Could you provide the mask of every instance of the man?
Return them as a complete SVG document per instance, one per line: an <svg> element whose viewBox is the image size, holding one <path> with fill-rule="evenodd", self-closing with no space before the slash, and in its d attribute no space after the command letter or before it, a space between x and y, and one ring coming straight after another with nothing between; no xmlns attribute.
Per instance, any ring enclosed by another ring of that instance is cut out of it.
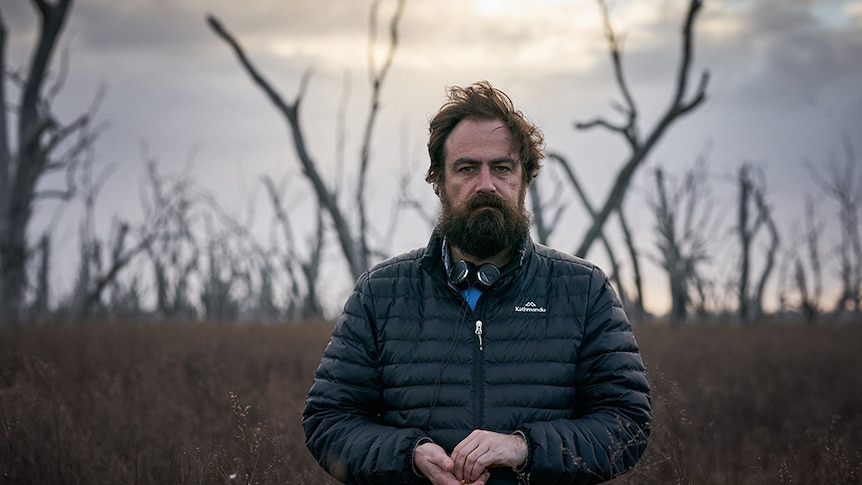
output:
<svg viewBox="0 0 862 485"><path fill-rule="evenodd" d="M450 88L448 101L430 122L429 152L431 163L426 176L442 202L438 223L427 247L382 262L360 277L338 320L311 387L302 419L309 449L325 470L344 483L515 484L598 483L631 469L645 450L651 418L649 387L632 329L606 276L593 264L532 242L525 202L526 189L541 167L543 134L513 108L510 98L484 81L465 88Z"/></svg>

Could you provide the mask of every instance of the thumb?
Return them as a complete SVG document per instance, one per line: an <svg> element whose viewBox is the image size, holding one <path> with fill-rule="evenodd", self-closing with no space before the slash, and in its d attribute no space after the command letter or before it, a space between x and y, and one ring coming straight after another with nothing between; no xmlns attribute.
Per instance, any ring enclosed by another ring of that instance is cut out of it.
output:
<svg viewBox="0 0 862 485"><path fill-rule="evenodd" d="M444 453L441 453L434 456L433 463L441 468L447 472L451 473L454 469L454 462L449 456Z"/></svg>

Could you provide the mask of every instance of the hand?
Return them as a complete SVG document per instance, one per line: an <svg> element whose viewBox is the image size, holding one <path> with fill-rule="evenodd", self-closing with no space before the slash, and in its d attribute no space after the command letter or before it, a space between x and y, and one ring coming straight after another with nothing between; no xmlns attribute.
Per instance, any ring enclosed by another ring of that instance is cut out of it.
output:
<svg viewBox="0 0 862 485"><path fill-rule="evenodd" d="M435 485L465 485L469 483L471 485L484 485L490 476L490 472L486 471L478 476L475 480L468 482L463 481L455 477L452 472L454 468L454 462L439 445L431 442L420 444L414 451L414 464L419 471Z"/></svg>
<svg viewBox="0 0 862 485"><path fill-rule="evenodd" d="M524 464L527 457L527 445L522 436L515 434L504 434L481 430L475 430L458 444L452 452L451 458L454 463L453 473L456 478L463 479L468 483L475 481L488 472L489 467L516 467Z"/></svg>

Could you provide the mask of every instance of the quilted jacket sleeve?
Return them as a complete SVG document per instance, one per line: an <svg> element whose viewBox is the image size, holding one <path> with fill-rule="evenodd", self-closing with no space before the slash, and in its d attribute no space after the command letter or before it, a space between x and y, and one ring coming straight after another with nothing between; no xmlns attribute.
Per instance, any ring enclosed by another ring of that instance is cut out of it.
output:
<svg viewBox="0 0 862 485"><path fill-rule="evenodd" d="M325 350L306 401L302 422L306 437L306 445L322 467L341 482L354 484L409 483L418 479L413 471L412 458L413 447L423 435L419 429L400 429L380 424L381 401L374 325L367 307L368 297L366 280L363 276L359 281L334 329L331 339Z"/></svg>
<svg viewBox="0 0 862 485"><path fill-rule="evenodd" d="M594 269L590 278L589 299L584 317L584 339L579 352L577 378L578 392L577 419L530 423L521 428L528 438L530 448L529 475L532 483L597 483L607 480L632 468L646 449L651 414L650 393L645 371L631 327L616 295L601 270Z"/></svg>

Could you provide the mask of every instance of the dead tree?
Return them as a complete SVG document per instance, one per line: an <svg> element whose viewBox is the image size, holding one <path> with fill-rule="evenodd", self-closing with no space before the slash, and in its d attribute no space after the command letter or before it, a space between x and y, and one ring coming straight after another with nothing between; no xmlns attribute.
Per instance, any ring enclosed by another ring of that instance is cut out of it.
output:
<svg viewBox="0 0 862 485"><path fill-rule="evenodd" d="M95 210L97 199L102 186L110 174L109 168L104 170L93 180L92 175L92 158L88 157L83 162L81 172L80 191L84 205L84 212L79 231L79 267L75 287L69 303L72 318L82 320L99 308L106 312L110 311L103 299L107 290L120 291L117 281L122 271L151 243L159 225L158 220L150 220L136 231L126 222L114 218L107 241L97 237Z"/></svg>
<svg viewBox="0 0 862 485"><path fill-rule="evenodd" d="M593 220L596 216L596 212L586 193L583 189L575 173L574 169L566 158L557 153L549 152L547 155L548 160L558 163L576 192L584 207ZM615 281L620 298L623 302L627 302L626 293L622 281L622 277L619 264L613 248L602 231L599 235L608 256L612 273L611 277ZM639 314L643 314L643 301L641 295L639 266L636 258L633 258L633 264L635 272L637 285L635 305ZM628 233L624 218L621 222L627 234ZM621 216L622 211L618 212Z"/></svg>
<svg viewBox="0 0 862 485"><path fill-rule="evenodd" d="M398 45L398 25L404 9L405 0L397 0L396 7L389 24L389 48L383 62L378 66L373 53L376 47L377 20L380 0L375 0L371 7L369 41L369 63L372 98L366 122L359 164L359 173L355 196L356 208L350 208L358 211L359 227L355 228L348 222L347 213L338 203L338 193L327 184L307 146L301 125L299 109L309 81L308 73L303 76L298 94L293 102L287 102L263 76L252 63L238 42L215 17L210 16L207 20L213 31L232 48L243 67L257 85L281 113L288 123L294 146L305 176L311 184L321 208L329 215L338 238L340 247L353 277L356 278L369 267L372 253L368 240L369 234L365 203L367 174L370 160L372 134L379 109L380 93Z"/></svg>
<svg viewBox="0 0 862 485"><path fill-rule="evenodd" d="M541 180L550 180L554 182L554 186L549 196L547 193L544 202L542 194L548 192L548 189L539 189L540 180L536 179L528 186L532 216L532 224L536 234L536 241L543 244L548 244L550 237L562 218L566 205L560 202L562 194L562 187L559 179L555 178L548 179L547 177Z"/></svg>
<svg viewBox="0 0 862 485"><path fill-rule="evenodd" d="M41 181L48 175L60 171L72 171L87 147L93 144L97 131L91 124L98 103L93 104L88 112L68 122L61 121L52 112L52 104L63 83L65 72L65 62L53 83L49 84L53 55L72 4L72 0L61 0L51 3L46 0L30 0L41 20L39 35L33 47L29 66L26 71L18 74L7 66L6 51L7 31L0 12L0 70L3 74L0 80L0 181L0 321L15 322L19 320L25 299L28 282L27 267L30 251L26 237L35 205L39 200L49 197L70 200L75 188L70 186L37 190ZM19 97L16 103L11 102L6 88L11 85L20 89ZM10 113L17 123L14 139L10 128Z"/></svg>
<svg viewBox="0 0 862 485"><path fill-rule="evenodd" d="M824 222L817 214L817 207L812 197L806 195L804 212L805 216L805 228L803 232L804 238L801 242L803 248L800 252L795 248L791 249L789 259L793 267L793 276L792 281L795 285L795 290L798 294L798 302L797 307L809 324L815 323L822 310L823 277L820 246L820 240L825 228ZM781 302L786 306L788 298L783 290L780 298Z"/></svg>
<svg viewBox="0 0 862 485"><path fill-rule="evenodd" d="M195 280L201 280L201 259L204 245L195 229L200 225L199 201L193 192L193 182L187 173L171 178L159 173L157 161L149 157L145 162L147 190L142 199L145 221L159 221L158 228L151 241L145 248L151 268L155 287L156 305L155 312L160 318L187 320L197 318L198 311L191 297Z"/></svg>
<svg viewBox="0 0 862 485"><path fill-rule="evenodd" d="M596 127L602 127L622 136L630 149L630 153L622 168L617 173L613 185L605 201L596 211L590 226L575 254L584 257L600 234L611 213L620 211L632 179L638 167L642 164L658 141L666 132L670 125L684 115L690 112L704 101L709 77L708 70L702 73L698 87L693 94L689 96L688 90L694 43L694 22L702 6L702 0L691 0L682 29L682 49L677 70L675 88L669 106L659 118L657 123L644 137L639 121L639 109L631 93L623 71L622 58L622 39L614 30L611 24L608 8L604 0L598 0L601 9L605 32L611 56L616 83L621 92L623 103L614 106L625 117L621 123L615 123L602 118L575 124L576 129L584 130Z"/></svg>
<svg viewBox="0 0 862 485"><path fill-rule="evenodd" d="M272 322L281 321L285 311L277 305L276 287L282 288L280 266L283 243L279 240L268 247L257 239L252 230L255 211L253 205L248 205L247 220L241 221L220 205L218 197L205 192L200 194L205 210L203 217L206 235L203 239L207 254L206 261L201 270L202 285L199 291L204 320L214 322L228 322L242 319L247 321ZM288 273L288 287L295 286L295 274ZM273 225L271 231L277 228Z"/></svg>
<svg viewBox="0 0 862 485"><path fill-rule="evenodd" d="M802 296L801 306L808 322L813 324L820 312L823 287L823 278L820 248L820 239L823 232L823 223L818 223L819 219L816 214L815 203L811 197L806 197L805 211L806 228L805 233L805 243L808 265L812 291L808 293L805 281L809 278L804 276L799 288ZM797 268L802 272L802 264L797 259Z"/></svg>
<svg viewBox="0 0 862 485"><path fill-rule="evenodd" d="M38 321L49 316L50 310L50 287L49 280L50 274L51 238L47 233L41 236L39 240L38 251L40 261L37 278L36 293L31 309L31 313L34 320Z"/></svg>
<svg viewBox="0 0 862 485"><path fill-rule="evenodd" d="M769 238L769 242L765 250L765 261L754 292L752 300L752 309L754 313L754 318L758 318L762 316L764 312L763 307L763 302L766 286L770 278L775 267L777 252L781 243L779 233L773 217L771 209L766 202L764 193L761 191L756 199L758 213L763 214Z"/></svg>
<svg viewBox="0 0 862 485"><path fill-rule="evenodd" d="M827 173L825 177L809 161L806 165L818 184L838 205L838 218L840 233L840 241L838 251L838 257L840 261L841 293L835 307L836 312L851 311L857 314L862 308L862 227L860 227L860 211L862 211L862 171L857 173L858 160L856 158L854 148L849 136L845 136L843 140L844 159L843 164L834 157L826 169Z"/></svg>
<svg viewBox="0 0 862 485"><path fill-rule="evenodd" d="M822 241L829 223L819 212L820 197L816 198L806 193L804 198L803 217L801 222L794 222L787 234L796 236L790 238L785 248L781 253L777 270L778 289L777 296L779 313L785 315L789 312L798 312L808 324L816 323L824 308L823 295L824 285L823 270L827 261L823 260Z"/></svg>
<svg viewBox="0 0 862 485"><path fill-rule="evenodd" d="M291 222L281 196L282 190L278 190L270 177L264 177L263 182L268 194L275 214L276 228L280 229L283 247L278 258L282 269L286 272L289 277L290 282L288 315L295 320L310 320L319 319L324 316L323 307L319 299L317 288L324 245L324 228L323 211L317 210L316 230L314 236L309 242L310 253L304 257L297 253L295 237L293 233ZM304 285L297 274L297 264L304 280ZM301 291L304 286L306 291Z"/></svg>
<svg viewBox="0 0 862 485"><path fill-rule="evenodd" d="M780 238L769 207L765 199L765 177L762 171L756 169L750 164L744 164L738 169L737 180L739 192L736 230L739 237L741 256L740 270L737 290L738 294L738 306L737 313L740 320L744 322L752 322L763 315L763 299L766 285L774 268L776 255L780 244ZM749 288L751 273L752 246L762 228L768 231L769 242L765 252L764 265L753 290Z"/></svg>
<svg viewBox="0 0 862 485"><path fill-rule="evenodd" d="M205 218L206 234L205 240L206 266L201 272L201 286L199 292L204 321L215 323L225 323L239 320L247 304L251 304L254 293L251 273L256 259L253 251L242 251L237 245L245 246L246 242L245 238L233 238L229 227L224 233L215 228L209 213Z"/></svg>
<svg viewBox="0 0 862 485"><path fill-rule="evenodd" d="M394 186L399 188L386 232L385 240L393 241L399 230L403 228L401 221L402 213L411 212L417 220L427 227L427 232L431 232L436 225L439 206L439 200L432 196L432 192L424 190L426 184L421 178L417 180L416 173L425 170L421 158L411 154L408 147L410 144L406 126L402 123L400 144L402 165L399 171ZM424 186L416 190L413 184L418 182ZM423 193L426 197L416 196Z"/></svg>
<svg viewBox="0 0 862 485"><path fill-rule="evenodd" d="M674 323L680 323L685 320L692 306L697 313L704 314L706 310L705 282L699 266L708 260L707 243L717 226L706 184L706 173L703 163L699 164L686 173L680 183L669 186L664 171L659 167L654 172L656 193L654 199L648 202L655 216L656 245L659 252L655 260L667 274L671 299L670 319Z"/></svg>

